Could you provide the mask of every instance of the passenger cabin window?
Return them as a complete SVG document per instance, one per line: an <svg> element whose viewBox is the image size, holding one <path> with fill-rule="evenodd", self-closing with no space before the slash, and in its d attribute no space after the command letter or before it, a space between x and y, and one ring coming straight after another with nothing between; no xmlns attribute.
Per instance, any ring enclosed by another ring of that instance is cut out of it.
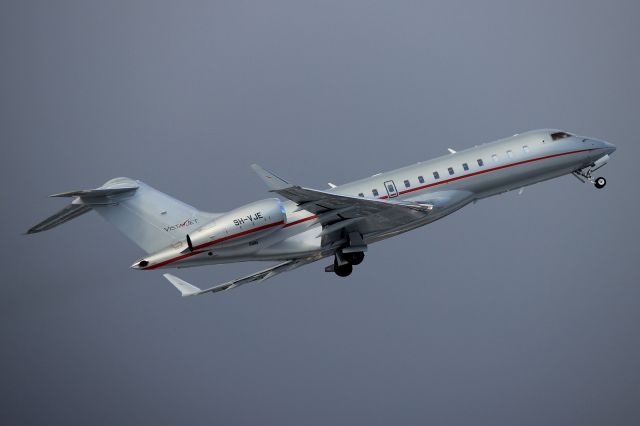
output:
<svg viewBox="0 0 640 426"><path fill-rule="evenodd" d="M526 144L524 147L523 145L523 152L528 153L529 153L529 148Z"/></svg>
<svg viewBox="0 0 640 426"><path fill-rule="evenodd" d="M478 166L482 167L484 164L482 159L479 159L477 160Z"/></svg>
<svg viewBox="0 0 640 426"><path fill-rule="evenodd" d="M408 180L404 180L404 184L406 188L409 188L410 186L410 181Z"/></svg>
<svg viewBox="0 0 640 426"><path fill-rule="evenodd" d="M360 197L364 197L364 194L363 193L359 193L358 196Z"/></svg>
<svg viewBox="0 0 640 426"><path fill-rule="evenodd" d="M508 150L507 153L508 158L513 158L513 154L511 150Z"/></svg>
<svg viewBox="0 0 640 426"><path fill-rule="evenodd" d="M373 189L372 192L373 196L376 197L379 195L378 191L377 189Z"/></svg>
<svg viewBox="0 0 640 426"><path fill-rule="evenodd" d="M570 137L572 136L571 134L564 132L555 132L550 135L553 141L554 141Z"/></svg>
<svg viewBox="0 0 640 426"><path fill-rule="evenodd" d="M453 175L454 173L454 171L452 167L449 167L448 170L449 175Z"/></svg>
<svg viewBox="0 0 640 426"><path fill-rule="evenodd" d="M467 163L463 163L462 165L464 170L467 171L469 170L468 164Z"/></svg>
<svg viewBox="0 0 640 426"><path fill-rule="evenodd" d="M418 176L418 179L419 183L424 183L424 179L423 176Z"/></svg>
<svg viewBox="0 0 640 426"><path fill-rule="evenodd" d="M495 154L493 154L492 157L493 161L496 162L498 161L498 156Z"/></svg>
<svg viewBox="0 0 640 426"><path fill-rule="evenodd" d="M439 173L440 172L435 171L437 172L433 172L433 175L435 179L439 179L440 178Z"/></svg>
<svg viewBox="0 0 640 426"><path fill-rule="evenodd" d="M396 192L394 186L395 185L390 184L387 186L389 194Z"/></svg>

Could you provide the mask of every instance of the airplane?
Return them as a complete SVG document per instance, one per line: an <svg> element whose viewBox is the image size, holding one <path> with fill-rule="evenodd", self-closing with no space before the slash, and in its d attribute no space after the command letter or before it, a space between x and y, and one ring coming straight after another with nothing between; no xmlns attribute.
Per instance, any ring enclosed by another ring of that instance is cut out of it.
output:
<svg viewBox="0 0 640 426"><path fill-rule="evenodd" d="M434 222L478 200L569 174L600 189L606 186L606 178L593 176L594 172L606 164L617 147L605 141L553 129L530 131L461 151L450 150L447 155L338 186L330 183L328 189L320 190L294 185L256 164L251 166L273 194L282 198L270 198L250 203L224 213L212 213L201 211L137 180L121 177L110 180L98 188L59 193L51 196L74 198L66 207L28 230L27 234L45 231L93 210L113 225L148 254L130 265L135 270L150 270L188 267L246 261L281 261L275 265L244 277L202 289L168 273L163 276L179 290L183 297L224 291L249 283L261 282L276 275L328 257L333 257L333 262L324 269L341 277L350 276L354 266L361 264L369 245Z"/></svg>

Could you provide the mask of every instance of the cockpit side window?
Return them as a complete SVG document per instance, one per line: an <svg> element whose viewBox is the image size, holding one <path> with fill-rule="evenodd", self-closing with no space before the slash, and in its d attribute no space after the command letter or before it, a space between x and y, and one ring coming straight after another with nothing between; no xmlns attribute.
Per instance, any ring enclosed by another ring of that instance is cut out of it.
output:
<svg viewBox="0 0 640 426"><path fill-rule="evenodd" d="M554 141L570 137L572 136L571 134L564 132L555 132L550 135L553 141Z"/></svg>

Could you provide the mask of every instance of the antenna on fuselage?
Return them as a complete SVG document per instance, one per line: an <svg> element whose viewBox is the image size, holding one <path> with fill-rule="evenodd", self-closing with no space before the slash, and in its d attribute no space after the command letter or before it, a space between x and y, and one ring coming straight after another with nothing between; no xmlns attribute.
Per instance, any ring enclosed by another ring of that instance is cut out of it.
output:
<svg viewBox="0 0 640 426"><path fill-rule="evenodd" d="M449 154L454 154L458 151L453 150L452 148L448 148L448 151L451 153Z"/></svg>

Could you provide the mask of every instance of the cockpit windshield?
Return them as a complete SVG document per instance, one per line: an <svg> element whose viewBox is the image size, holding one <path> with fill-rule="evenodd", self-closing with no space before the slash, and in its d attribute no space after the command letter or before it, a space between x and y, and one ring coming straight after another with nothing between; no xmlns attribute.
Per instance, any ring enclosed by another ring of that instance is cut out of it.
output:
<svg viewBox="0 0 640 426"><path fill-rule="evenodd" d="M566 138L573 136L572 135L568 133L560 131L561 132L557 132L553 133L550 135L553 141L554 141Z"/></svg>

